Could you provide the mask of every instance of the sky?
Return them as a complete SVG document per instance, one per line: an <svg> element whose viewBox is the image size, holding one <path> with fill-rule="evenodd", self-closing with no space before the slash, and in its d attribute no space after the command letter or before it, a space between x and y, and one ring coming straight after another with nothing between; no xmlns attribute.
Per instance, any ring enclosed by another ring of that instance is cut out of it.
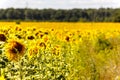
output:
<svg viewBox="0 0 120 80"><path fill-rule="evenodd" d="M102 8L100 7L105 8L109 8L107 7L112 8L120 8L120 0L0 0L0 8L9 8L13 7L14 8L27 8L25 7L30 8L36 9L34 8L41 9L47 8L60 9L66 9L81 8Z"/></svg>

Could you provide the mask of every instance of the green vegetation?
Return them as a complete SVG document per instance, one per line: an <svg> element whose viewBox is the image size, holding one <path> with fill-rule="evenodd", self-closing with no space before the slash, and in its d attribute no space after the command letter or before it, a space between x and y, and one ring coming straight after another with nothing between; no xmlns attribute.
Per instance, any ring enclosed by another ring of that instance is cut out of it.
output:
<svg viewBox="0 0 120 80"><path fill-rule="evenodd" d="M0 9L0 20L3 21L7 21L5 20L10 21L18 20L27 21L50 21L65 22L63 21L68 22L120 22L120 8L115 9L109 8L92 9L71 9L67 10L63 9L65 10L61 9L56 10L54 9L41 9L43 10L37 9L19 9L9 8L7 9Z"/></svg>

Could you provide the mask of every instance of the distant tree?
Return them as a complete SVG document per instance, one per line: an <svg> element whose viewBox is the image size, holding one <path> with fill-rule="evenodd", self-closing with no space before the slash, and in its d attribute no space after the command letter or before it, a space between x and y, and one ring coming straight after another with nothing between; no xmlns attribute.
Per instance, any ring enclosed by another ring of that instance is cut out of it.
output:
<svg viewBox="0 0 120 80"><path fill-rule="evenodd" d="M120 15L115 18L115 22L120 22Z"/></svg>
<svg viewBox="0 0 120 80"><path fill-rule="evenodd" d="M6 10L2 9L0 11L0 19L3 19L1 20L6 19Z"/></svg>
<svg viewBox="0 0 120 80"><path fill-rule="evenodd" d="M29 21L27 20L32 21L60 21L75 22L79 22L77 21L84 22L120 22L120 8L114 9L110 8L106 8L92 9L57 9L59 10L51 9L29 9L27 8L23 9L17 8L19 9L9 8L7 9L0 9L0 20L20 20Z"/></svg>
<svg viewBox="0 0 120 80"><path fill-rule="evenodd" d="M120 22L120 9L116 9L113 15L114 19L114 22Z"/></svg>
<svg viewBox="0 0 120 80"><path fill-rule="evenodd" d="M8 9L6 11L6 17L8 20L13 19L14 19L15 14L14 13L14 9L12 8Z"/></svg>
<svg viewBox="0 0 120 80"><path fill-rule="evenodd" d="M57 21L63 21L65 18L65 14L64 10L60 10L56 11L56 12L54 16L54 19Z"/></svg>

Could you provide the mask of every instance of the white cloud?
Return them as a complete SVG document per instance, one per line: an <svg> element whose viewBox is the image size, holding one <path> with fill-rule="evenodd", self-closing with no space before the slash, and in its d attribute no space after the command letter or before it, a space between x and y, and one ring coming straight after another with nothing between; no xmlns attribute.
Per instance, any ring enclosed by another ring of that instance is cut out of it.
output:
<svg viewBox="0 0 120 80"><path fill-rule="evenodd" d="M120 1L118 0L0 0L0 8L6 8L10 7L19 8L25 8L27 6L31 8L67 8L65 9L74 8L92 8L107 7L111 7L115 8L116 7L120 7ZM28 6L27 4L28 2Z"/></svg>

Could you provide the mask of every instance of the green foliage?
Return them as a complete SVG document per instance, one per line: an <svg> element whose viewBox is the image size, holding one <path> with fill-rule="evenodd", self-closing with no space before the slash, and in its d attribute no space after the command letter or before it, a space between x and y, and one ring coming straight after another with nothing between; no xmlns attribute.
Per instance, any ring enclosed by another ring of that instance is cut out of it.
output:
<svg viewBox="0 0 120 80"><path fill-rule="evenodd" d="M101 35L99 36L98 37L98 41L97 39L96 47L98 50L99 51L107 49L110 50L108 49L113 49L113 46L109 40L105 38L105 35Z"/></svg>
<svg viewBox="0 0 120 80"><path fill-rule="evenodd" d="M43 10L35 9L19 9L10 8L6 9L0 9L0 20L17 20L32 21L57 21L64 22L62 21L69 22L79 22L77 21L84 22L94 22L92 21L97 22L120 22L120 11L119 7L118 9L107 8L93 9L71 9L67 10L59 9L58 10L52 9L41 9Z"/></svg>

